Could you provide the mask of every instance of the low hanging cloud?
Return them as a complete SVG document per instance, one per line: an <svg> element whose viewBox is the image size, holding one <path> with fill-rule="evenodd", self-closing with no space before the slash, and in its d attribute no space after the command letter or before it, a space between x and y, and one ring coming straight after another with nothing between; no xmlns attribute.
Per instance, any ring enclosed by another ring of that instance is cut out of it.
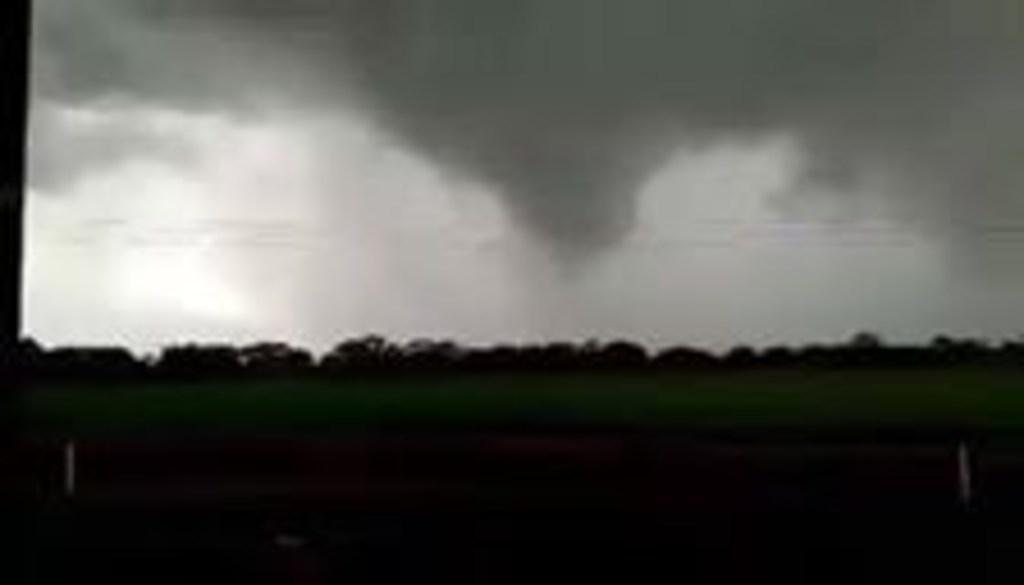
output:
<svg viewBox="0 0 1024 585"><path fill-rule="evenodd" d="M74 186L78 179L94 171L137 158L152 158L172 163L185 164L194 162L194 149L175 129L180 126L181 118L172 112L91 110L40 104L36 109L29 139L29 147L32 153L32 182L35 189L48 193L61 192Z"/></svg>
<svg viewBox="0 0 1024 585"><path fill-rule="evenodd" d="M835 195L860 200L932 233L973 258L990 246L992 234L1013 234L1024 209L1024 60L1024 6L1015 0L867 0L840 2L813 0L516 0L38 0L35 89L40 104L141 103L163 107L257 114L264 108L311 110L357 108L409 148L451 172L488 184L520 227L569 261L590 258L623 240L634 226L637 191L677 148L785 135L801 148L805 168L788 201L798 214L804 197Z"/></svg>

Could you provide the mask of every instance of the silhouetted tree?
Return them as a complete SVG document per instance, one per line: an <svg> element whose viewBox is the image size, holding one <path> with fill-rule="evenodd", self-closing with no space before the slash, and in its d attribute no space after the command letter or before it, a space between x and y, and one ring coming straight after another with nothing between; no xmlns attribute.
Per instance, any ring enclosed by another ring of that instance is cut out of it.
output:
<svg viewBox="0 0 1024 585"><path fill-rule="evenodd" d="M519 353L516 347L506 345L468 350L462 360L462 364L466 369L474 371L510 371L515 369Z"/></svg>
<svg viewBox="0 0 1024 585"><path fill-rule="evenodd" d="M846 343L832 349L830 365L840 367L849 368L876 367L884 365L886 348L882 339L879 335L869 332L858 332L849 339Z"/></svg>
<svg viewBox="0 0 1024 585"><path fill-rule="evenodd" d="M464 354L463 350L456 343L449 341L438 341L427 339L418 339L410 342L401 349L401 357L404 368L416 370L451 370L458 366Z"/></svg>
<svg viewBox="0 0 1024 585"><path fill-rule="evenodd" d="M191 344L166 348L161 353L156 364L157 371L162 375L178 378L200 378L209 377L218 378L239 376L243 373L240 353L238 349L229 345L203 345Z"/></svg>
<svg viewBox="0 0 1024 585"><path fill-rule="evenodd" d="M31 381L40 377L45 373L45 360L46 350L37 342L31 338L25 338L20 341L17 349L15 359L20 369L23 380Z"/></svg>
<svg viewBox="0 0 1024 585"><path fill-rule="evenodd" d="M109 348L99 347L80 348L76 347L63 347L44 352L39 358L40 373L46 378L51 379L85 381L122 381L139 378L144 372L146 367L135 358L131 352L126 349L113 347Z"/></svg>
<svg viewBox="0 0 1024 585"><path fill-rule="evenodd" d="M860 350L875 350L884 347L885 344L883 338L878 334L866 331L862 331L853 335L848 343L848 347Z"/></svg>
<svg viewBox="0 0 1024 585"><path fill-rule="evenodd" d="M1012 340L1003 343L999 349L999 360L1001 364L1012 367L1024 366L1024 340Z"/></svg>
<svg viewBox="0 0 1024 585"><path fill-rule="evenodd" d="M621 369L634 369L647 365L648 357L646 349L635 343L620 340L611 342L601 348L596 354L597 364L600 368Z"/></svg>
<svg viewBox="0 0 1024 585"><path fill-rule="evenodd" d="M686 371L716 369L781 368L904 368L977 366L1024 367L1024 341L1010 341L994 347L984 341L940 336L927 345L886 345L874 334L859 334L847 342L831 345L812 344L801 348L770 347L760 352L748 346L736 346L721 357L704 350L687 347L670 347L652 357L642 345L621 340L603 344L592 340L579 344L561 342L514 346L508 345L480 348L462 347L453 341L417 339L400 346L374 335L344 341L327 353L317 365L309 351L282 343L261 342L240 349L227 345L188 345L168 347L157 358L140 360L125 348L62 348L47 350L29 338L20 343L18 353L26 371L35 379L117 380L172 377L189 379L258 377L268 375L302 375L308 373L372 373L485 371L490 372L641 371Z"/></svg>
<svg viewBox="0 0 1024 585"><path fill-rule="evenodd" d="M552 371L581 370L586 367L584 350L582 348L571 343L559 342L546 344L542 347L540 353L540 366L543 370Z"/></svg>
<svg viewBox="0 0 1024 585"><path fill-rule="evenodd" d="M242 365L248 373L258 375L294 375L309 371L314 361L311 353L303 349L295 348L284 343L264 342L243 347L239 353L239 358Z"/></svg>
<svg viewBox="0 0 1024 585"><path fill-rule="evenodd" d="M989 361L994 361L994 351L985 342L972 339L956 339L946 336L938 336L931 343L931 349L940 363L948 365L977 365Z"/></svg>
<svg viewBox="0 0 1024 585"><path fill-rule="evenodd" d="M748 368L757 365L758 355L751 347L745 346L738 346L728 351L723 360L723 364L728 368L737 369Z"/></svg>
<svg viewBox="0 0 1024 585"><path fill-rule="evenodd" d="M344 341L333 348L321 361L322 367L328 371L341 372L378 372L396 368L400 365L402 353L401 349L379 335L370 335L361 338Z"/></svg>
<svg viewBox="0 0 1024 585"><path fill-rule="evenodd" d="M652 359L652 363L656 368L671 370L702 370L714 367L719 364L717 358L709 352L688 347L672 347L661 351Z"/></svg>
<svg viewBox="0 0 1024 585"><path fill-rule="evenodd" d="M758 361L763 365L774 368L783 367L791 367L797 365L799 362L797 353L788 347L780 346L777 346L768 348L761 352Z"/></svg>
<svg viewBox="0 0 1024 585"><path fill-rule="evenodd" d="M833 351L830 347L819 344L811 344L795 350L796 355L795 359L797 364L805 367L816 368L827 367L831 366L834 360Z"/></svg>

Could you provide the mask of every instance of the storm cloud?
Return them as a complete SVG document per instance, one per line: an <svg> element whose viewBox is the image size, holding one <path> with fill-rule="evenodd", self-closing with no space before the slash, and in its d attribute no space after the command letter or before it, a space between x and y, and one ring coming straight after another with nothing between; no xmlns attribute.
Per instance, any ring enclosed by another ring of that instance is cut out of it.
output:
<svg viewBox="0 0 1024 585"><path fill-rule="evenodd" d="M358 109L401 142L453 174L482 182L497 192L506 211L522 229L570 261L593 256L622 241L636 224L636 193L675 150L782 135L794 141L802 155L802 175L781 194L799 214L801 199L833 195L901 219L972 253L986 248L992 233L1014 233L1022 210L1024 139L1024 7L1014 0L863 0L856 2L729 0L418 0L39 0L35 90L41 101L58 103L139 102L169 107L260 112L265 108L330 109L341 103Z"/></svg>

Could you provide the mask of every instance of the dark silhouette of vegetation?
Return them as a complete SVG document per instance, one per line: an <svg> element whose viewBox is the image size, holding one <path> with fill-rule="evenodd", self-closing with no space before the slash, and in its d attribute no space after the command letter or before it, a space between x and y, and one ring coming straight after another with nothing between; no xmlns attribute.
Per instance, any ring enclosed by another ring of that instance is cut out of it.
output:
<svg viewBox="0 0 1024 585"><path fill-rule="evenodd" d="M746 346L738 346L728 351L720 363L727 368L739 369L758 365L758 356L756 352L753 348Z"/></svg>
<svg viewBox="0 0 1024 585"><path fill-rule="evenodd" d="M209 378L232 377L240 375L243 371L241 352L238 348L227 345L192 345L170 347L163 350L155 364L154 368L161 375L172 378Z"/></svg>
<svg viewBox="0 0 1024 585"><path fill-rule="evenodd" d="M189 381L193 380L311 376L331 377L409 374L555 372L723 372L781 369L888 369L901 368L1024 367L1024 341L1009 341L999 344L941 336L926 345L888 345L877 334L859 333L845 343L808 345L801 347L774 346L761 349L742 345L721 353L689 347L671 347L655 352L628 341L535 344L470 347L446 340L418 339L402 344L374 334L341 342L317 360L311 352L282 343L264 342L244 346L191 344L167 347L156 358L140 358L123 348L44 348L30 339L20 343L18 351L25 375L35 381L84 381L121 382L143 379Z"/></svg>
<svg viewBox="0 0 1024 585"><path fill-rule="evenodd" d="M31 364L34 370L32 375L61 380L83 380L100 379L112 381L133 380L146 373L147 367L145 363L139 360L124 348L106 347L81 348L62 347L47 351L36 349L32 350Z"/></svg>
<svg viewBox="0 0 1024 585"><path fill-rule="evenodd" d="M287 376L299 374L312 368L315 362L312 353L306 350L292 347L283 343L264 342L243 347L239 352L238 361L240 366L250 373L261 376Z"/></svg>
<svg viewBox="0 0 1024 585"><path fill-rule="evenodd" d="M357 373L378 372L397 369L401 362L400 358L402 354L399 348L381 336L371 335L365 337L346 341L339 344L326 354L321 361L321 366L324 370L332 372L353 372Z"/></svg>
<svg viewBox="0 0 1024 585"><path fill-rule="evenodd" d="M719 359L712 353L704 350L687 347L671 347L661 351L652 358L652 366L658 369L665 370L705 370L712 369L719 365Z"/></svg>

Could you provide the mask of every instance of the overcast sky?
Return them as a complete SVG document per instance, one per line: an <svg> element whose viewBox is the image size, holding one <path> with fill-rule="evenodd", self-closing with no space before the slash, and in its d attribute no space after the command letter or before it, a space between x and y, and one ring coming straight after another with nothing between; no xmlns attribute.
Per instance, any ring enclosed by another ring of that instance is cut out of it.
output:
<svg viewBox="0 0 1024 585"><path fill-rule="evenodd" d="M1011 338L1024 332L1024 8L1020 0L559 0L36 0L26 317L28 332L45 343L117 343L143 349L185 340L239 342L275 338L322 348L343 338L375 331L399 339L430 336L477 342L626 337L658 345L830 341L868 328L896 340L925 340L938 333Z"/></svg>

